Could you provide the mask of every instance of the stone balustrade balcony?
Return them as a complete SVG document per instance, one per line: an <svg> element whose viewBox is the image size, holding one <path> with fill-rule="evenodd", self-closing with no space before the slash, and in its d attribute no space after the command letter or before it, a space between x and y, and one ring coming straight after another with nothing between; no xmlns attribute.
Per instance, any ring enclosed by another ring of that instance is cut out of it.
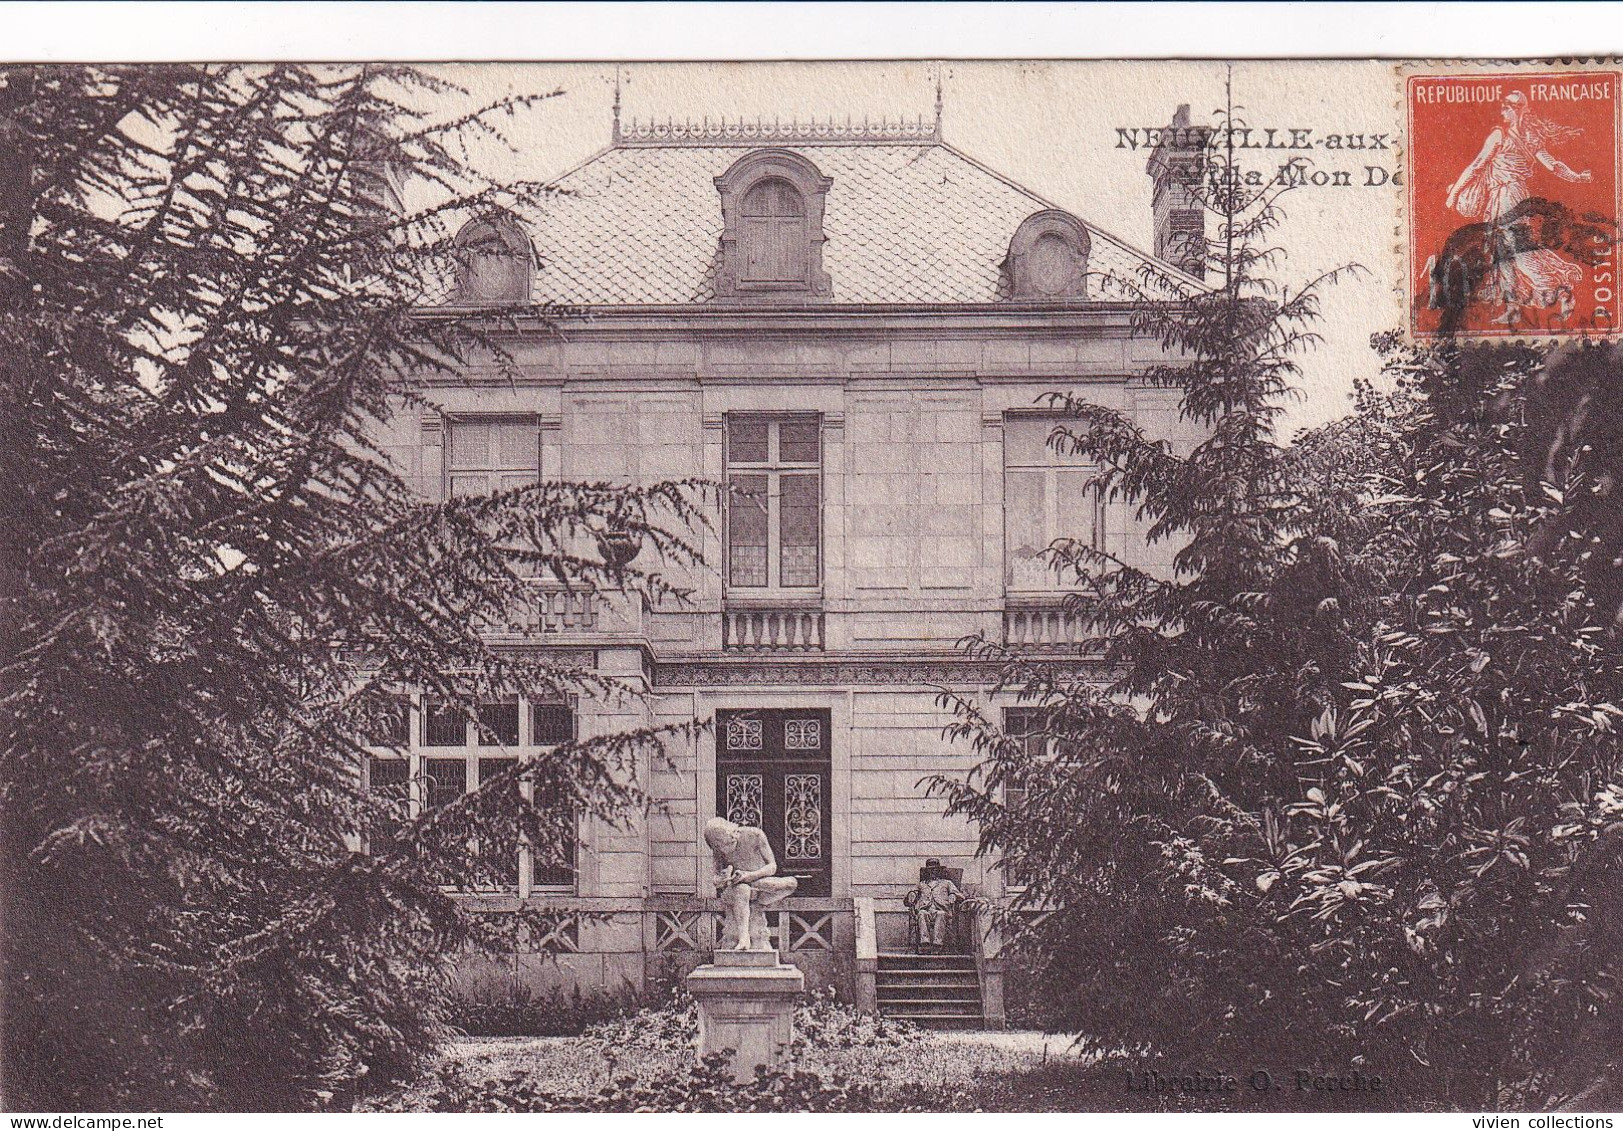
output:
<svg viewBox="0 0 1623 1131"><path fill-rule="evenodd" d="M1068 611L1059 595L1051 598L1010 598L1006 601L1003 616L1003 643L1010 648L1037 651L1072 651L1091 642L1093 637L1089 620L1085 613Z"/></svg>
<svg viewBox="0 0 1623 1131"><path fill-rule="evenodd" d="M582 586L566 586L550 579L531 582L531 597L515 604L503 622L489 626L489 631L498 636L530 639L598 635L638 635L644 631L644 601L640 595L615 591L596 590Z"/></svg>
<svg viewBox="0 0 1623 1131"><path fill-rule="evenodd" d="M822 652L825 647L825 617L820 605L766 605L729 603L722 611L722 646L724 651L755 652Z"/></svg>

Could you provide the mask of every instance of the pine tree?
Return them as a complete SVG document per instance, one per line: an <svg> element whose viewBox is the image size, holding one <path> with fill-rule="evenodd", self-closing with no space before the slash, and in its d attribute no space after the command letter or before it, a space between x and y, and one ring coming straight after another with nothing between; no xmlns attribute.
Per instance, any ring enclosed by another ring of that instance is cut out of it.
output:
<svg viewBox="0 0 1623 1131"><path fill-rule="evenodd" d="M1220 863L1273 831L1265 799L1291 797L1299 786L1295 745L1351 670L1354 647L1372 615L1355 563L1314 521L1314 498L1302 489L1295 455L1274 433L1284 398L1292 394L1300 356L1315 343L1320 294L1340 271L1290 292L1269 278L1283 253L1267 241L1281 219L1283 184L1249 189L1231 140L1244 119L1232 103L1218 112L1194 195L1216 226L1205 246L1206 288L1149 267L1139 279L1113 281L1137 297L1134 333L1155 340L1171 359L1144 372L1145 383L1180 390L1180 417L1203 437L1186 455L1142 431L1129 415L1061 391L1047 401L1069 419L1055 429L1050 446L1100 467L1091 489L1131 506L1150 541L1176 545L1172 576L1158 576L1081 541L1062 540L1049 549L1052 567L1075 584L1066 607L1089 625L1097 644L1062 664L1032 661L988 641L968 641L971 652L1006 664L996 692L1013 692L1046 720L1038 736L1015 740L970 698L945 697L956 718L948 733L973 744L983 761L967 779L937 777L933 786L979 827L982 851L999 853L1023 884L1002 924L1014 943L1036 956L1049 1022L1088 1033L1104 1049L1150 1049L1165 1056L1217 1054L1245 1034L1310 1058L1322 1040L1273 1006L1280 994L1301 992L1281 939L1229 930L1238 885Z"/></svg>
<svg viewBox="0 0 1623 1131"><path fill-rule="evenodd" d="M1053 399L1071 418L1054 431L1053 446L1097 461L1099 489L1134 506L1153 538L1178 544L1173 577L1156 576L1076 542L1052 546L1053 563L1076 583L1067 605L1092 623L1098 643L1066 664L1038 663L981 640L969 647L1006 663L1002 686L1047 719L1037 740L1011 738L972 700L951 698L954 736L973 743L983 761L970 777L934 783L1025 883L1003 925L1037 965L1047 1023L1086 1034L1100 1050L1220 1065L1356 1068L1385 1077L1387 1093L1350 1102L1455 1108L1522 1107L1614 1096L1618 953L1623 666L1615 635L1615 532L1607 525L1609 448L1578 443L1570 388L1598 390L1605 354L1446 344L1418 350L1381 338L1392 394L1363 387L1353 416L1283 445L1272 426L1317 312L1315 290L1279 292L1264 278L1274 254L1261 249L1278 201L1229 191L1217 151L1210 291L1143 305L1139 327L1182 357L1147 376L1181 391L1181 413L1207 436L1185 456L1142 434L1131 419L1067 394Z"/></svg>
<svg viewBox="0 0 1623 1131"><path fill-rule="evenodd" d="M424 688L475 718L479 701L512 693L632 694L631 689L561 663L491 648L479 631L528 598L535 575L657 598L679 596L649 563L697 561L684 530L700 519L691 485L542 484L480 498L424 503L374 447L375 423L418 402L420 380L506 357L492 333L520 310L421 316L446 270L451 225L489 206L521 208L544 190L489 182L466 159L469 145L500 140L500 122L539 99L512 99L443 121L433 114L460 92L421 70L389 66L12 67L0 71L0 404L5 478L0 773L0 917L4 923L4 1089L13 1109L274 1109L341 1104L357 1091L409 1076L440 1036L446 958L487 933L437 882L475 839L528 836L541 863L562 851L564 820L578 811L617 821L640 802L635 773L662 749L655 730L581 741L403 827L359 785L360 749L396 709L401 689ZM380 208L379 178L404 167L433 188L433 204L405 216ZM638 567L611 550L628 539L642 546Z"/></svg>

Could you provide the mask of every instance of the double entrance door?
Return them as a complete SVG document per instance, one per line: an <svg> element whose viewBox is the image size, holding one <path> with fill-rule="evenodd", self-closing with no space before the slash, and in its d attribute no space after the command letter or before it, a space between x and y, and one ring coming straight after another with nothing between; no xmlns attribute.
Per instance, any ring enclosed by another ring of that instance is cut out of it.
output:
<svg viewBox="0 0 1623 1131"><path fill-rule="evenodd" d="M796 896L828 897L831 893L831 742L829 710L734 710L717 712L717 812L738 824L759 827L764 831L775 854L780 875L793 876L799 881Z"/></svg>

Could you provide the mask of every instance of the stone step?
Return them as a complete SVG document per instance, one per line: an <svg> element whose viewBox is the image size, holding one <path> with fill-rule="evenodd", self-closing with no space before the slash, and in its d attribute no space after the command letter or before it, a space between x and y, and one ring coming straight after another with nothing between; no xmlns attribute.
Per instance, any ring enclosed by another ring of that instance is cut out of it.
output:
<svg viewBox="0 0 1623 1131"><path fill-rule="evenodd" d="M931 985L894 985L894 987L883 987L877 995L881 1005L893 1001L973 1001L980 1004L980 988L973 985L944 985L938 988Z"/></svg>
<svg viewBox="0 0 1623 1131"><path fill-rule="evenodd" d="M972 990L980 994L980 978L944 978L939 974L928 974L918 978L901 977L875 978L874 984L882 994L887 990L908 990L915 987L928 989L939 987L945 990Z"/></svg>
<svg viewBox="0 0 1623 1131"><path fill-rule="evenodd" d="M876 974L877 1005L882 1014L931 1028L978 1028L985 1025L978 970L973 955L941 954L916 954L909 952L888 952L878 955Z"/></svg>
<svg viewBox="0 0 1623 1131"><path fill-rule="evenodd" d="M940 987L944 990L972 990L980 994L980 978L943 977L939 974L926 974L921 977L900 977L896 975L886 978L875 978L875 985L881 993L886 990L905 990L912 987L921 987L925 988Z"/></svg>
<svg viewBox="0 0 1623 1131"><path fill-rule="evenodd" d="M983 1011L982 1004L979 998L945 997L912 997L895 999L879 999L878 1004L879 1011L888 1016L901 1016L913 1010L937 1013L973 1013L979 1016Z"/></svg>
<svg viewBox="0 0 1623 1131"><path fill-rule="evenodd" d="M979 1024L984 1022L982 1011L977 1007L969 1003L916 1003L898 1008L888 1008L883 1011L885 1016L909 1021L936 1020L971 1021Z"/></svg>
<svg viewBox="0 0 1623 1131"><path fill-rule="evenodd" d="M880 953L877 957L877 968L881 970L894 969L962 969L972 971L976 970L976 961L973 955L918 955L907 953Z"/></svg>
<svg viewBox="0 0 1623 1131"><path fill-rule="evenodd" d="M966 1015L950 1017L909 1017L904 1019L921 1028L940 1030L981 1029L985 1024L984 1017L978 1013L973 1015Z"/></svg>

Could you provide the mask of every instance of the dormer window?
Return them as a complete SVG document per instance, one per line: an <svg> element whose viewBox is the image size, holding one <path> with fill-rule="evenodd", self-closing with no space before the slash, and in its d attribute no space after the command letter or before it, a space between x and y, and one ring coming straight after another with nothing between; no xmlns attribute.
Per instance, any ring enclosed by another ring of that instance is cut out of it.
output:
<svg viewBox="0 0 1623 1131"><path fill-rule="evenodd" d="M807 247L805 205L800 193L786 180L772 177L757 184L745 195L743 206L743 268L739 282L747 284L803 285L806 277Z"/></svg>
<svg viewBox="0 0 1623 1131"><path fill-rule="evenodd" d="M505 213L494 213L466 223L452 240L455 256L455 290L452 302L461 305L489 305L526 304L530 301L533 259L530 241L514 218Z"/></svg>
<svg viewBox="0 0 1623 1131"><path fill-rule="evenodd" d="M714 183L720 191L724 228L720 241L721 260L716 283L717 296L726 299L791 300L828 297L833 293L829 276L822 268L824 198L832 183L807 159L789 150L770 149L753 152L740 159Z"/></svg>
<svg viewBox="0 0 1623 1131"><path fill-rule="evenodd" d="M1006 264L1010 296L1018 299L1051 300L1086 297L1086 278L1091 241L1085 226L1069 213L1053 209L1036 213L1023 221L1011 241Z"/></svg>

